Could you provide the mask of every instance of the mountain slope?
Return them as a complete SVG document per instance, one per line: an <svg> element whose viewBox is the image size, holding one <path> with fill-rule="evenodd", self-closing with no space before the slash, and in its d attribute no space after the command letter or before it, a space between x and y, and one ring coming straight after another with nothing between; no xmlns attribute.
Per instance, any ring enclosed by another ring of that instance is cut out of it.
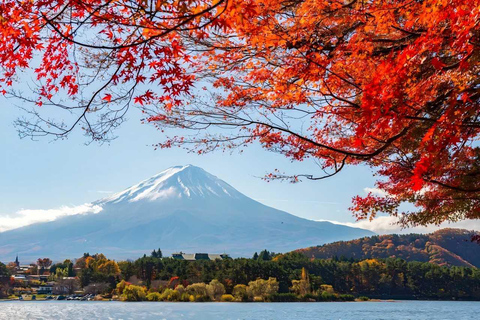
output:
<svg viewBox="0 0 480 320"><path fill-rule="evenodd" d="M480 268L480 245L471 242L471 237L475 232L461 229L445 228L429 234L388 235L374 236L348 241L341 241L314 247L296 250L309 257L325 259L336 257L342 257L358 259L384 258L393 257L401 258L410 261L430 262L440 265L448 265L474 267Z"/></svg>
<svg viewBox="0 0 480 320"><path fill-rule="evenodd" d="M46 223L40 223L0 233L0 260L10 259L18 253L22 257L35 259L41 256L48 256L55 259L80 256L85 252L101 252L115 258L133 258L159 247L167 254L174 251L199 252L226 252L234 256L250 256L254 252L265 248L277 252L284 252L311 245L339 240L347 240L373 234L366 230L337 225L327 222L317 222L301 218L266 206L247 197L225 182L197 167L189 165L170 168L121 192L92 203L103 208L99 213L91 214L68 216Z"/></svg>

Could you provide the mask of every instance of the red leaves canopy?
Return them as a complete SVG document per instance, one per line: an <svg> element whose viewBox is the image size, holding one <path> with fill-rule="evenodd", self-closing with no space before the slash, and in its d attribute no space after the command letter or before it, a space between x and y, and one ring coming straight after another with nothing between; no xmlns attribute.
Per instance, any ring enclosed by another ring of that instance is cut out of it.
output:
<svg viewBox="0 0 480 320"><path fill-rule="evenodd" d="M405 224L422 224L480 217L480 149L478 145L480 82L480 4L479 0L369 1L343 0L298 0L136 1L72 1L46 0L28 2L4 1L0 8L0 56L2 89L8 92L19 70L31 67L37 54L42 60L34 71L41 84L34 99L37 103L72 108L53 100L57 91L66 91L85 126L85 131L95 139L105 139L109 131L119 123L132 99L149 115L148 120L161 128L171 126L203 131L204 136L173 137L159 146L189 143L203 153L220 147L233 148L257 141L267 149L299 161L309 158L319 160L327 172L325 176L308 175L307 178L318 179L336 174L346 165L365 163L376 169L381 178L376 184L385 196L356 197L352 208L361 219L381 211L397 215L399 204L411 202L419 209L401 216ZM19 126L30 129L29 134L48 134L37 125L21 122ZM103 111L100 122L90 124L88 116ZM74 128L57 125L57 135L62 136ZM195 82L205 90L191 91ZM80 98L79 92L89 94L89 99ZM277 172L269 178L286 178ZM300 176L293 175L292 180L297 182Z"/></svg>

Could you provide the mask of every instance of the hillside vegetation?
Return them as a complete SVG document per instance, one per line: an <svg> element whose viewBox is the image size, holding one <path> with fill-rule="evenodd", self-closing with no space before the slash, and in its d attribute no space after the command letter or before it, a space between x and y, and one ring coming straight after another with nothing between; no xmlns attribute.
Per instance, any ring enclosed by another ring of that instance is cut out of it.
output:
<svg viewBox="0 0 480 320"><path fill-rule="evenodd" d="M428 262L443 266L444 265L474 267L480 268L480 245L471 241L474 232L462 229L458 229L446 228L430 234L391 235L371 236L349 241L340 241L315 247L296 250L310 258L328 259L329 258L343 258L359 260L379 258L400 258L409 261L413 261Z"/></svg>

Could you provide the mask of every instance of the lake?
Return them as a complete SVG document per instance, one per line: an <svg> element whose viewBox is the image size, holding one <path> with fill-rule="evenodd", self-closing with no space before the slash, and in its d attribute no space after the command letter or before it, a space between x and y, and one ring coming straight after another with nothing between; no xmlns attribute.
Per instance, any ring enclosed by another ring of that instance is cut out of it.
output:
<svg viewBox="0 0 480 320"><path fill-rule="evenodd" d="M374 319L397 320L415 319L468 320L477 318L480 311L480 302L430 301L361 302L342 303L338 302L312 303L177 303L155 302L127 303L121 302L41 301L5 301L0 303L0 319L167 319L230 320L253 319L277 319L281 320L302 319L369 320Z"/></svg>

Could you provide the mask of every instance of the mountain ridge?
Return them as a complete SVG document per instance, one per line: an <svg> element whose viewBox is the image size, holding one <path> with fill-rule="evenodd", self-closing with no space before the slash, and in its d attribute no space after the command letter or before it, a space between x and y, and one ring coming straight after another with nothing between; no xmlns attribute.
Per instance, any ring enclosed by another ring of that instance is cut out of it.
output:
<svg viewBox="0 0 480 320"><path fill-rule="evenodd" d="M429 262L440 265L446 265L472 267L480 268L480 245L471 241L473 235L479 233L465 229L445 228L429 234L383 235L377 235L346 241L339 241L314 247L305 248L296 250L310 258L314 258L327 259L335 257L343 257L348 259L352 258L361 260L368 259L397 257L409 261L414 261Z"/></svg>

